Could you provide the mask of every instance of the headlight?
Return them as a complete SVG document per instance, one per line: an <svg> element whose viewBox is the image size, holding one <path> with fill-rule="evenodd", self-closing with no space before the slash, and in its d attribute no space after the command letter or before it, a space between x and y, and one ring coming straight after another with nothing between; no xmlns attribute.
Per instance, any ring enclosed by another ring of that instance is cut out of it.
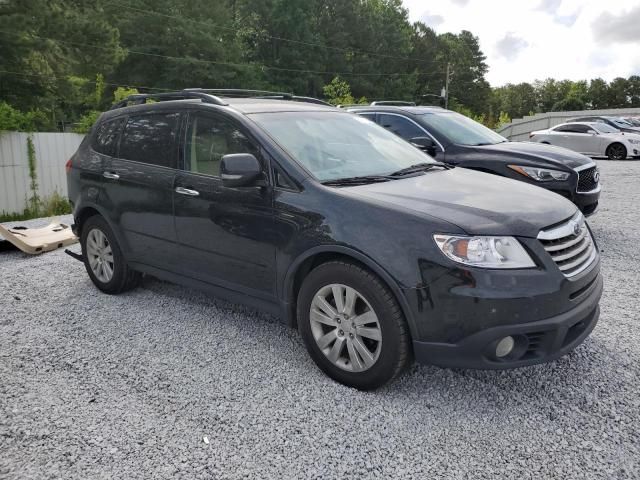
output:
<svg viewBox="0 0 640 480"><path fill-rule="evenodd" d="M630 139L628 139L629 143L634 144L640 144L640 140Z"/></svg>
<svg viewBox="0 0 640 480"><path fill-rule="evenodd" d="M509 168L523 175L538 181L551 181L556 180L560 181L567 180L571 173L555 170L526 166L512 165L508 165Z"/></svg>
<svg viewBox="0 0 640 480"><path fill-rule="evenodd" d="M535 267L535 264L519 242L514 237L470 236L456 236L440 234L435 234L434 239L439 248L447 257L456 262L477 267L507 269Z"/></svg>

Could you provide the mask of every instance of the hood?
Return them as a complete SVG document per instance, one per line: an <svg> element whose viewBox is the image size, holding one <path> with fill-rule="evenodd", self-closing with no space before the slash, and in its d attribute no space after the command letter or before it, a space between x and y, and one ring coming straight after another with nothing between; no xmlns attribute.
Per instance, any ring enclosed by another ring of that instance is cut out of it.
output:
<svg viewBox="0 0 640 480"><path fill-rule="evenodd" d="M456 225L469 234L502 235L511 235L535 238L541 229L563 221L575 214L577 209L574 204L564 198L545 189L506 178L461 168L456 168L451 170L432 170L422 175L386 182L344 188L349 194L394 205L403 209L426 214Z"/></svg>
<svg viewBox="0 0 640 480"><path fill-rule="evenodd" d="M503 159L512 163L515 161L526 161L537 166L554 167L552 166L563 165L571 169L573 169L593 162L591 158L564 148L539 143L529 142L505 142L500 144L481 146L459 146L465 150L473 150L476 156L480 159Z"/></svg>

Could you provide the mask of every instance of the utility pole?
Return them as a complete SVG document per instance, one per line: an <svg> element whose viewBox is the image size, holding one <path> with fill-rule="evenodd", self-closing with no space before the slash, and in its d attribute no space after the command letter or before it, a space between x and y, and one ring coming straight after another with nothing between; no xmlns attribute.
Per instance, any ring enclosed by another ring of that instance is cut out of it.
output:
<svg viewBox="0 0 640 480"><path fill-rule="evenodd" d="M450 63L447 63L446 77L445 82L445 93L444 97L445 109L448 109L449 92L450 76Z"/></svg>

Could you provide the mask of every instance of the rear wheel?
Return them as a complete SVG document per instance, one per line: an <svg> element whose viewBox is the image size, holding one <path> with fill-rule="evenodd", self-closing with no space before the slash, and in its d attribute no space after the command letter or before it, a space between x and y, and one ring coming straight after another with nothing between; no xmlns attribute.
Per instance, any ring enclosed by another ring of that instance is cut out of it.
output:
<svg viewBox="0 0 640 480"><path fill-rule="evenodd" d="M393 295L380 279L360 266L344 262L334 261L322 265L311 271L305 279L299 293L297 307L298 323L302 336L310 355L321 370L340 383L363 390L378 388L396 377L410 362L410 336L402 312Z"/></svg>
<svg viewBox="0 0 640 480"><path fill-rule="evenodd" d="M620 143L613 143L608 147L606 151L606 155L609 159L614 160L623 160L627 158L627 151L624 145Z"/></svg>
<svg viewBox="0 0 640 480"><path fill-rule="evenodd" d="M123 254L111 229L105 220L99 216L93 216L86 220L82 227L80 241L86 270L94 285L104 292L110 294L116 294L134 288L139 282L141 275L129 268L125 261Z"/></svg>

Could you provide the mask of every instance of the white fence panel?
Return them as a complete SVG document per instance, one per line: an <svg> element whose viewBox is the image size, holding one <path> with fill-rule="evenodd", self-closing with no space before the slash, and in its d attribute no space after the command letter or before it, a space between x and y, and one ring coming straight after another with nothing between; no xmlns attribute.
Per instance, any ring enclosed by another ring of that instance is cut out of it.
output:
<svg viewBox="0 0 640 480"><path fill-rule="evenodd" d="M69 133L42 133L0 132L0 212L15 213L22 212L27 206L28 199L31 195L28 161L27 139L31 134L35 148L38 195L42 198L48 197L55 192L63 196L67 195L65 164L77 149L84 136L79 134Z"/></svg>

